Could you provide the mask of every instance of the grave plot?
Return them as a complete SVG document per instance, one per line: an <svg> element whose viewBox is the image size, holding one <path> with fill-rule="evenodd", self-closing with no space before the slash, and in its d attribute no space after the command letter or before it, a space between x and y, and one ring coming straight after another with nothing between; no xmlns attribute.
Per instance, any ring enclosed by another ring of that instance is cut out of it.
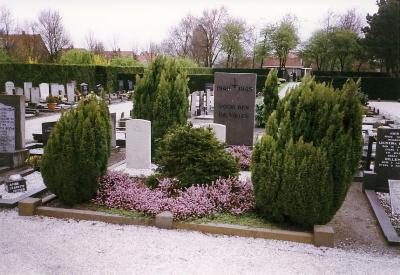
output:
<svg viewBox="0 0 400 275"><path fill-rule="evenodd" d="M388 242L394 244L400 244L400 237L398 234L400 207L399 191L400 187L399 183L400 177L400 128L393 128L386 126L378 127L377 133L376 150L376 157L374 167L374 171L364 171L363 187L372 208L378 220Z"/></svg>

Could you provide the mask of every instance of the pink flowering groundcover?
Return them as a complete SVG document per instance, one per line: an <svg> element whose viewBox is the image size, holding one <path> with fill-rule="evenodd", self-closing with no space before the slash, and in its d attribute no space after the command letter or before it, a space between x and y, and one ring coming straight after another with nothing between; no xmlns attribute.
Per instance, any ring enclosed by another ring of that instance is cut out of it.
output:
<svg viewBox="0 0 400 275"><path fill-rule="evenodd" d="M175 220L181 220L206 217L220 213L227 213L237 215L250 211L254 209L254 197L252 187L250 180L241 181L236 177L232 177L225 179L219 179L209 185L196 185L183 189L179 189L175 181L168 178L160 180L158 188L150 189L144 185L144 179L130 177L129 175L118 172L109 172L101 178L97 195L93 202L98 205L114 209L133 210L148 215L153 216L164 211L172 211Z"/></svg>

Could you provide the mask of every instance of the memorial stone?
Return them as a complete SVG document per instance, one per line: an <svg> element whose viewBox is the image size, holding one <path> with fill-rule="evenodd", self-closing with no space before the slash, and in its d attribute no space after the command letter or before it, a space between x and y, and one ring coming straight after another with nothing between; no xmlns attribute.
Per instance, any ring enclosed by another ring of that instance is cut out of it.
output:
<svg viewBox="0 0 400 275"><path fill-rule="evenodd" d="M55 96L59 96L59 84L57 83L50 83L50 92L53 97Z"/></svg>
<svg viewBox="0 0 400 275"><path fill-rule="evenodd" d="M132 91L133 89L133 81L132 80L128 80L128 91Z"/></svg>
<svg viewBox="0 0 400 275"><path fill-rule="evenodd" d="M124 81L122 80L118 80L118 90L120 91L124 90Z"/></svg>
<svg viewBox="0 0 400 275"><path fill-rule="evenodd" d="M29 152L25 147L25 101L24 96L12 95L0 95L0 106L1 111L0 118L0 166L8 166L11 168L16 168L22 166L24 164Z"/></svg>
<svg viewBox="0 0 400 275"><path fill-rule="evenodd" d="M63 84L59 84L58 91L58 95L62 97L63 99L65 96L65 86Z"/></svg>
<svg viewBox="0 0 400 275"><path fill-rule="evenodd" d="M30 92L31 98L32 99L30 99L32 103L39 104L40 102L40 91L39 87L32 87L31 90L31 94Z"/></svg>
<svg viewBox="0 0 400 275"><path fill-rule="evenodd" d="M217 139L221 142L226 142L226 126L222 124L212 123L204 123L200 124L197 124L192 127L196 128L203 127L208 127L212 129L213 129Z"/></svg>
<svg viewBox="0 0 400 275"><path fill-rule="evenodd" d="M25 100L27 101L31 101L31 96L32 82L24 82L24 90Z"/></svg>
<svg viewBox="0 0 400 275"><path fill-rule="evenodd" d="M394 180L400 180L400 128L392 128L385 126L378 128L377 133L376 151L374 172L364 171L364 188L371 189L382 192L389 192L388 181L389 179Z"/></svg>
<svg viewBox="0 0 400 275"><path fill-rule="evenodd" d="M46 145L52 131L57 122L46 122L42 123L42 138L43 146L45 146Z"/></svg>
<svg viewBox="0 0 400 275"><path fill-rule="evenodd" d="M70 102L74 102L75 100L75 84L72 82L68 83L67 83L66 87L67 91L67 101Z"/></svg>
<svg viewBox="0 0 400 275"><path fill-rule="evenodd" d="M257 78L256 74L242 74L220 73L219 72L214 74L215 85L214 96L214 123L222 124L226 126L226 141L228 145L240 145L253 146L253 142L255 118L255 110L256 82Z"/></svg>
<svg viewBox="0 0 400 275"><path fill-rule="evenodd" d="M210 114L211 110L211 92L208 88L206 91L206 110L207 114Z"/></svg>
<svg viewBox="0 0 400 275"><path fill-rule="evenodd" d="M196 114L197 109L196 111L196 109L198 93L197 91L196 91L191 94L191 106L190 108L191 116L195 116Z"/></svg>
<svg viewBox="0 0 400 275"><path fill-rule="evenodd" d="M116 113L111 113L110 116L111 120L110 118L111 134L111 144L112 148L115 148L116 146Z"/></svg>
<svg viewBox="0 0 400 275"><path fill-rule="evenodd" d="M11 152L15 151L15 108L12 107L4 104L0 103L0 152Z"/></svg>
<svg viewBox="0 0 400 275"><path fill-rule="evenodd" d="M392 212L393 215L400 214L400 180L388 180L389 188L390 199Z"/></svg>
<svg viewBox="0 0 400 275"><path fill-rule="evenodd" d="M151 122L146 120L136 119L126 120L126 158L127 168L140 169L151 169Z"/></svg>
<svg viewBox="0 0 400 275"><path fill-rule="evenodd" d="M13 82L12 81L8 81L6 82L5 83L5 93L8 95L13 95L15 91L15 87Z"/></svg>
<svg viewBox="0 0 400 275"><path fill-rule="evenodd" d="M19 87L16 87L15 90L15 95L22 96L24 95L24 91L23 88Z"/></svg>
<svg viewBox="0 0 400 275"><path fill-rule="evenodd" d="M49 95L49 84L47 83L43 83L39 84L40 93L40 97L41 101L46 101L46 100Z"/></svg>

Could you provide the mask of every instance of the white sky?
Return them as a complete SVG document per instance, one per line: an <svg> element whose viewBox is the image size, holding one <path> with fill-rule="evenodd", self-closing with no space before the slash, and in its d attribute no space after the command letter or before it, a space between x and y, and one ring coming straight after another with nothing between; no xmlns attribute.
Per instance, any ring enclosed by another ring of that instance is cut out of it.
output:
<svg viewBox="0 0 400 275"><path fill-rule="evenodd" d="M312 32L320 27L322 20L330 10L336 13L342 13L354 7L364 18L367 13L373 13L377 12L376 0L245 0L121 0L0 0L0 6L6 5L11 11L18 22L22 24L27 20L31 21L36 19L40 10L50 8L59 11L63 18L63 23L73 42L75 47L86 47L85 37L89 31L93 32L96 38L102 41L107 49L111 48L114 38L121 50L146 49L150 42L159 42L167 37L169 29L179 23L180 19L189 13L200 15L202 10L225 6L232 16L243 18L250 24L260 27L267 23L279 21L281 17L288 13L296 15L299 20L300 28L300 37L303 41L308 38Z"/></svg>

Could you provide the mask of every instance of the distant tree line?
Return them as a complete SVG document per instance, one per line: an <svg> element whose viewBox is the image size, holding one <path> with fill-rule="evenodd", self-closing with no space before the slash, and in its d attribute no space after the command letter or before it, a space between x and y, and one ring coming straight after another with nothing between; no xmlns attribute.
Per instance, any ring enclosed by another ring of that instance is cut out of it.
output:
<svg viewBox="0 0 400 275"><path fill-rule="evenodd" d="M199 16L187 15L175 26L170 31L166 39L158 44L151 43L144 53L152 60L158 55L166 55L178 57L181 65L188 67L200 66L204 67L253 68L265 66L265 62L268 57L275 57L280 68L285 68L290 51L301 57L305 66L311 66L315 69L325 71L355 71L380 69L394 76L399 76L400 52L400 0L377 0L378 12L372 15L368 14L365 19L353 9L343 14L328 12L320 29L316 30L307 41L301 42L298 34L299 22L295 16L288 14L276 23L269 23L258 29L246 23L244 19L231 16L225 8L205 10ZM75 49L71 52L66 49L73 49L72 43L62 23L62 18L58 11L46 10L40 12L36 21L28 23L21 27L17 25L9 9L4 6L0 8L0 62L26 62L30 63L51 62L59 62L63 64L108 64L120 66L134 66L141 65L138 60L138 52L133 46L129 56L121 54L117 39L113 38L111 51L106 51L104 43L96 38L92 31L86 35L86 49ZM46 53L39 51L33 34L40 34L47 49ZM27 39L16 48L14 34L25 34Z"/></svg>

